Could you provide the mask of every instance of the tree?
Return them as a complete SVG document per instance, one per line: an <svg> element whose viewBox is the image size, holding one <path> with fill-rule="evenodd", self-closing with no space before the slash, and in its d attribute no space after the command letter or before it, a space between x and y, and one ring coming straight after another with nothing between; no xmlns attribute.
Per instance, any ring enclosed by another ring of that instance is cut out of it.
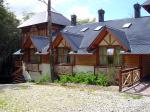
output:
<svg viewBox="0 0 150 112"><path fill-rule="evenodd" d="M18 41L20 40L19 31L17 28L18 24L19 26L19 21L17 20L15 15L6 8L3 3L3 0L0 0L0 77L2 77L10 75L13 69L13 64L12 57L12 53L19 49L20 42Z"/></svg>
<svg viewBox="0 0 150 112"><path fill-rule="evenodd" d="M23 19L22 17L23 22L29 19L36 14L33 12L28 12L24 11L23 14Z"/></svg>
<svg viewBox="0 0 150 112"><path fill-rule="evenodd" d="M37 0L44 3L47 7L47 12L48 16L47 14L48 20L47 30L48 28L47 32L48 31L49 42L49 46L50 50L49 48L50 53L49 58L50 58L49 63L50 61L50 72L51 82L54 82L55 78L54 80L55 77L55 75L54 68L55 70L54 63L54 52L52 44L52 24L51 9L51 0L48 0L48 2L47 4L45 0Z"/></svg>
<svg viewBox="0 0 150 112"><path fill-rule="evenodd" d="M91 21L88 17L87 19L80 19L76 22L79 24L81 24L92 23L96 22L96 18L93 18Z"/></svg>

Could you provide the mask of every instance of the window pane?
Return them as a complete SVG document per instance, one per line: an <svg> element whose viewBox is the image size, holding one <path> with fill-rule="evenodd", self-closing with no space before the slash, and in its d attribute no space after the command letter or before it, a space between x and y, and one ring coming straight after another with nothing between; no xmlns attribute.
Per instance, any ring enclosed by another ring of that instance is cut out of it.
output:
<svg viewBox="0 0 150 112"><path fill-rule="evenodd" d="M99 62L100 60L100 65L106 65L107 63L107 48L105 47L100 47L99 50L100 59Z"/></svg>
<svg viewBox="0 0 150 112"><path fill-rule="evenodd" d="M70 56L67 54L71 51L69 49L65 48L58 48L58 63L70 63Z"/></svg>
<svg viewBox="0 0 150 112"><path fill-rule="evenodd" d="M115 51L114 62L115 65L121 65L122 61L122 56L120 54L121 48L120 47L116 47Z"/></svg>

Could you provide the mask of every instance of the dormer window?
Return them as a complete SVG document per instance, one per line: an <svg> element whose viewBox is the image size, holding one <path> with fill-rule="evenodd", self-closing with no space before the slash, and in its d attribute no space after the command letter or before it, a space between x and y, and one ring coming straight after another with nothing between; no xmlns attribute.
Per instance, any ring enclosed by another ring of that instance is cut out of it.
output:
<svg viewBox="0 0 150 112"><path fill-rule="evenodd" d="M132 24L133 23L126 23L121 27L125 28L129 28Z"/></svg>
<svg viewBox="0 0 150 112"><path fill-rule="evenodd" d="M98 31L104 26L99 26L95 28L94 31Z"/></svg>
<svg viewBox="0 0 150 112"><path fill-rule="evenodd" d="M87 27L82 29L81 28L81 32L84 32L88 30L90 28Z"/></svg>

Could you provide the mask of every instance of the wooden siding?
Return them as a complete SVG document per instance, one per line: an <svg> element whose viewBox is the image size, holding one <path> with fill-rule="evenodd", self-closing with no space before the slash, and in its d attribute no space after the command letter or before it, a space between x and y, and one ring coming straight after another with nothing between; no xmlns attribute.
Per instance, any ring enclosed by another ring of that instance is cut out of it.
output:
<svg viewBox="0 0 150 112"><path fill-rule="evenodd" d="M86 55L88 56L84 55L86 56L79 55L77 56L75 56L75 65L92 65L92 66L96 65L96 55Z"/></svg>
<svg viewBox="0 0 150 112"><path fill-rule="evenodd" d="M32 26L25 27L21 29L22 43L22 45L25 43L28 38L34 35L43 36L47 36L47 24L45 23L41 24L40 24ZM52 24L52 30L57 31L62 28L62 26L54 24Z"/></svg>
<svg viewBox="0 0 150 112"><path fill-rule="evenodd" d="M142 55L142 61L143 71L143 75L144 77L149 75L150 77L150 55L148 56L144 55L143 57Z"/></svg>
<svg viewBox="0 0 150 112"><path fill-rule="evenodd" d="M125 55L124 57L123 55L123 60L126 67L139 67L140 65L140 56L138 55Z"/></svg>
<svg viewBox="0 0 150 112"><path fill-rule="evenodd" d="M42 60L42 63L47 64L49 64L49 55L43 55L41 56L42 58L41 62Z"/></svg>

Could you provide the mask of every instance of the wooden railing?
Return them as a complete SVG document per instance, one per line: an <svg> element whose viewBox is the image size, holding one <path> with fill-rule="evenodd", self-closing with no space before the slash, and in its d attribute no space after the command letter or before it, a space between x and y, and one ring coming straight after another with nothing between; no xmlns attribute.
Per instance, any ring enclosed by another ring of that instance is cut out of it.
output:
<svg viewBox="0 0 150 112"><path fill-rule="evenodd" d="M119 80L119 91L122 91L123 88L132 86L136 83L140 81L141 73L141 69L137 67L135 68L128 68L120 71Z"/></svg>

